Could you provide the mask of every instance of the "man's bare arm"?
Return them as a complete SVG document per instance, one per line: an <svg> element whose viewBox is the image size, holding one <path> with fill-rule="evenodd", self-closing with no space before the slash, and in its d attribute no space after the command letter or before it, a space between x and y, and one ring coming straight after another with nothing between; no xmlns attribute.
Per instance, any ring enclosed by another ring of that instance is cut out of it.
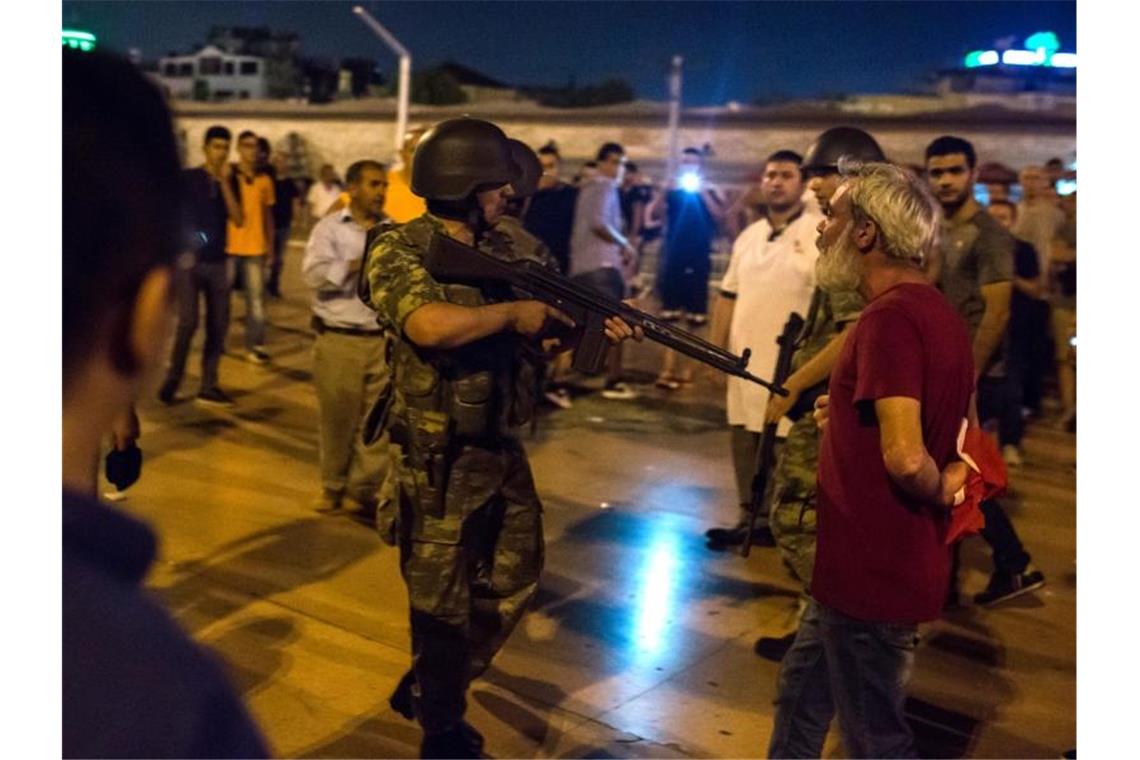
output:
<svg viewBox="0 0 1140 760"><path fill-rule="evenodd" d="M550 322L560 322L569 327L574 327L574 322L562 312L544 303L533 300L524 300L470 307L443 302L425 304L411 313L404 323L404 332L413 343L424 348L450 349L465 345L497 333L511 331L530 337L537 336ZM605 320L605 333L612 344L631 337L641 341L643 334L639 327L636 331L620 318L612 317Z"/></svg>
<svg viewBox="0 0 1140 760"><path fill-rule="evenodd" d="M973 349L975 376L981 373L1003 338L1009 318L1012 284L1008 281L981 286L981 293L985 303L985 312L974 339Z"/></svg>
<svg viewBox="0 0 1140 760"><path fill-rule="evenodd" d="M794 406L801 393L823 381L829 377L839 357L849 331L844 331L832 337L824 348L785 380L784 386L789 392L788 396L771 395L765 412L766 422L772 423L777 422Z"/></svg>
<svg viewBox="0 0 1140 760"><path fill-rule="evenodd" d="M952 463L940 472L925 446L922 436L921 405L918 400L902 396L876 399L874 406L880 429L880 443L884 464L889 475L898 486L911 495L926 502L948 507L953 505L955 495L965 482L966 466L961 462Z"/></svg>
<svg viewBox="0 0 1140 760"><path fill-rule="evenodd" d="M244 215L240 204L233 190L231 182L233 169L231 164L226 163L221 172L221 176L217 178L226 207L229 220L237 227L242 227L244 223Z"/></svg>
<svg viewBox="0 0 1140 760"><path fill-rule="evenodd" d="M715 345L723 348L727 348L729 334L736 301L735 297L727 296L723 293L718 293L714 303L710 326L709 341Z"/></svg>

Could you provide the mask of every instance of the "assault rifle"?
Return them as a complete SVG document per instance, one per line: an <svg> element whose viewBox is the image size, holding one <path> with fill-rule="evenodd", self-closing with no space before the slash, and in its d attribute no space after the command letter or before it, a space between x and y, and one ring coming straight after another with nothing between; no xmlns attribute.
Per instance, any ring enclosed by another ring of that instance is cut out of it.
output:
<svg viewBox="0 0 1140 760"><path fill-rule="evenodd" d="M766 423L762 432L756 456L756 461L751 490L749 527L742 545L740 553L743 558L749 556L758 517L764 505L768 479L774 465L774 449L778 423ZM804 327L804 319L797 313L791 312L777 341L779 348L773 379L774 384L782 385L790 374L792 358Z"/></svg>
<svg viewBox="0 0 1140 760"><path fill-rule="evenodd" d="M640 327L647 338L721 371L756 383L781 396L789 395L786 389L757 377L746 370L751 350L746 348L740 357L685 331L681 330L642 311L576 283L536 261L530 260L505 261L439 233L433 236L423 260L425 268L439 281L475 284L491 282L504 283L530 297L563 311L584 331L573 355L573 367L581 372L596 373L604 367L609 344L604 331L604 321L611 317L619 317L632 327Z"/></svg>

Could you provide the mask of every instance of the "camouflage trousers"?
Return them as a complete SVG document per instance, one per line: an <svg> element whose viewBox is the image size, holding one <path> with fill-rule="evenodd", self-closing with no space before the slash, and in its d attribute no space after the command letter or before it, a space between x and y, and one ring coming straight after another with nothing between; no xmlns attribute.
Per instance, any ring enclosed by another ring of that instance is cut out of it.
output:
<svg viewBox="0 0 1140 760"><path fill-rule="evenodd" d="M540 505L525 452L517 441L509 440L494 448L466 446L456 455L442 484L428 484L428 473L401 465L401 569L409 594L415 684L413 692L417 718L426 733L439 733L461 722L466 708L466 691L471 680L482 674L517 624L535 592L545 557ZM435 494L436 485L443 485L443 498Z"/></svg>
<svg viewBox="0 0 1140 760"><path fill-rule="evenodd" d="M810 584L814 566L816 545L816 507L819 436L817 425L811 415L807 414L793 424L780 450L770 483L771 489L768 496L769 514L769 525L782 558L806 589Z"/></svg>

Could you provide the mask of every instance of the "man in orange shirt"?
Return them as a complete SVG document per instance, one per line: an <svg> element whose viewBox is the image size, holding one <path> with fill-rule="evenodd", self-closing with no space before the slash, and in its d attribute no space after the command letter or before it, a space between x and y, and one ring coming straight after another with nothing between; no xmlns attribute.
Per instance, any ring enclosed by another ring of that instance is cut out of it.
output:
<svg viewBox="0 0 1140 760"><path fill-rule="evenodd" d="M239 161L235 168L234 176L240 198L241 214L239 219L228 222L226 252L234 263L235 270L240 267L243 280L246 303L246 324L245 331L246 359L257 364L266 364L270 358L264 347L266 324L264 305L264 275L266 263L273 249L274 226L270 209L275 203L275 193L272 179L267 174L257 173L255 166L258 148L258 137L248 129L238 136Z"/></svg>
<svg viewBox="0 0 1140 760"><path fill-rule="evenodd" d="M426 130L422 128L415 128L406 133L400 153L401 166L390 169L388 173L388 188L383 213L396 223L403 223L420 216L426 212L426 204L424 200L412 193L410 184L413 156L416 146Z"/></svg>

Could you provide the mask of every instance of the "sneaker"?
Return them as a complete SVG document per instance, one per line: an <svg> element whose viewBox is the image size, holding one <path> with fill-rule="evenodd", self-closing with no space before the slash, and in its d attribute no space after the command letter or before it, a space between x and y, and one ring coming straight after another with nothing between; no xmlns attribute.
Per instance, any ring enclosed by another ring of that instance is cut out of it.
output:
<svg viewBox="0 0 1140 760"><path fill-rule="evenodd" d="M179 383L167 380L161 387L158 396L160 402L167 406L171 406L175 403L178 384Z"/></svg>
<svg viewBox="0 0 1140 760"><path fill-rule="evenodd" d="M246 360L254 364L261 365L268 364L270 358L267 352L262 347L255 347L255 348L247 352L245 356Z"/></svg>
<svg viewBox="0 0 1140 760"><path fill-rule="evenodd" d="M985 591L974 596L975 604L988 607L1012 599L1045 586L1045 577L1039 570L1028 570L1019 574L1010 575L994 573Z"/></svg>
<svg viewBox="0 0 1140 760"><path fill-rule="evenodd" d="M1007 466L1014 467L1019 467L1023 465L1023 462L1019 448L1011 444L1008 444L1002 447L1002 457Z"/></svg>
<svg viewBox="0 0 1140 760"><path fill-rule="evenodd" d="M665 321L676 321L682 317L682 312L679 310L664 310L660 312L660 318Z"/></svg>
<svg viewBox="0 0 1140 760"><path fill-rule="evenodd" d="M557 389L544 392L544 398L554 405L562 409L568 409L572 408L573 404L570 393L564 389Z"/></svg>
<svg viewBox="0 0 1140 760"><path fill-rule="evenodd" d="M208 405L229 407L234 405L233 399L219 388L215 387L201 390L195 399L197 403Z"/></svg>
<svg viewBox="0 0 1140 760"><path fill-rule="evenodd" d="M690 326L695 327L704 326L708 321L707 315L703 314L690 314L687 320Z"/></svg>
<svg viewBox="0 0 1140 760"><path fill-rule="evenodd" d="M627 384L623 382L617 382L606 385L601 394L605 398L611 400L633 400L638 398L639 394L635 391Z"/></svg>

